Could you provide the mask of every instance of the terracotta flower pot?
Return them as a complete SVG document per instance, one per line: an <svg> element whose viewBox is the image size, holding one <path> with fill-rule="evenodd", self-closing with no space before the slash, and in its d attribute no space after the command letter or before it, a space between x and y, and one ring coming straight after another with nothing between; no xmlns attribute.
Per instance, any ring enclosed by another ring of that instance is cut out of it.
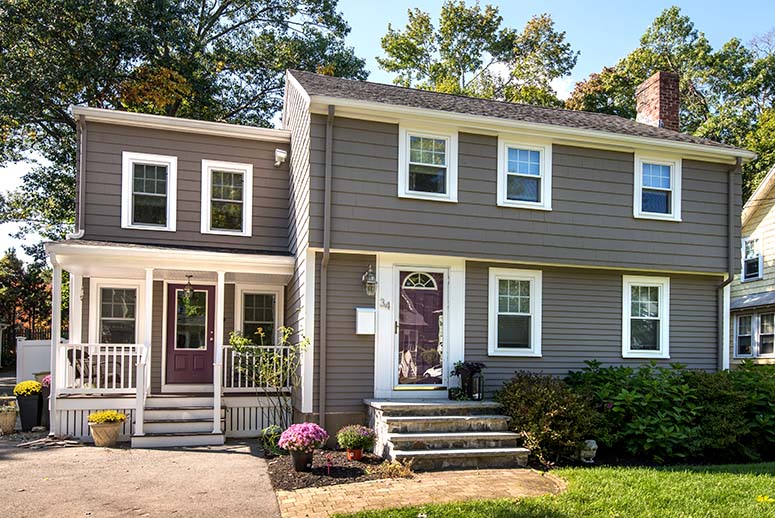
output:
<svg viewBox="0 0 775 518"><path fill-rule="evenodd" d="M89 425L95 446L102 447L114 447L117 442L122 422L109 422L107 423L89 423Z"/></svg>
<svg viewBox="0 0 775 518"><path fill-rule="evenodd" d="M31 395L17 396L18 405L21 419L21 429L26 432L32 430L32 428L39 425L41 398L41 393Z"/></svg>
<svg viewBox="0 0 775 518"><path fill-rule="evenodd" d="M308 472L312 470L313 458L313 453L309 452L291 451L291 455L293 462L295 471L300 472Z"/></svg>
<svg viewBox="0 0 775 518"><path fill-rule="evenodd" d="M352 449L348 448L347 451L347 459L349 460L360 461L362 458L363 454L363 450L360 448L356 449Z"/></svg>
<svg viewBox="0 0 775 518"><path fill-rule="evenodd" d="M14 432L17 416L17 412L0 412L0 434L11 434Z"/></svg>

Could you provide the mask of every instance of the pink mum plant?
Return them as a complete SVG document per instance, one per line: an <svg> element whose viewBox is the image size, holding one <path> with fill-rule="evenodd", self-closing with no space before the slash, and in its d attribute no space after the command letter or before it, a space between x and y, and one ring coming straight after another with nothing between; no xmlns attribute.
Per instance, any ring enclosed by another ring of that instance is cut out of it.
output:
<svg viewBox="0 0 775 518"><path fill-rule="evenodd" d="M41 383L42 386L47 388L50 387L51 383L51 375L49 374L42 378Z"/></svg>
<svg viewBox="0 0 775 518"><path fill-rule="evenodd" d="M280 448L291 451L311 453L317 448L321 447L328 439L328 433L322 428L315 423L303 423L292 425L281 434L278 444Z"/></svg>

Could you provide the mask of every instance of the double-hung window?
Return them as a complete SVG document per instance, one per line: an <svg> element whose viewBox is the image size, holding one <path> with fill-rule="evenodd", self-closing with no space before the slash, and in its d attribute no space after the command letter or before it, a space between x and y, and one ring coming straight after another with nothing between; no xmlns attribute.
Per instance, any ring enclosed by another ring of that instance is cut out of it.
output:
<svg viewBox="0 0 775 518"><path fill-rule="evenodd" d="M498 145L498 174L497 187L498 205L532 209L551 210L552 158L552 148L551 143L538 143L518 142L506 139L500 137Z"/></svg>
<svg viewBox="0 0 775 518"><path fill-rule="evenodd" d="M635 160L634 217L638 218L655 219L673 221L681 221L681 159L673 159L655 158L636 155Z"/></svg>
<svg viewBox="0 0 775 518"><path fill-rule="evenodd" d="M622 353L624 358L669 358L669 278L665 277L633 276L623 276L623 336Z"/></svg>
<svg viewBox="0 0 775 518"><path fill-rule="evenodd" d="M122 228L174 231L176 226L176 198L177 158L173 156L156 155L128 152L123 152L122 157Z"/></svg>
<svg viewBox="0 0 775 518"><path fill-rule="evenodd" d="M202 216L201 229L202 233L250 236L252 232L252 184L253 168L252 164L248 164L202 160Z"/></svg>
<svg viewBox="0 0 775 518"><path fill-rule="evenodd" d="M441 133L415 130L402 127L399 130L399 176L398 195L401 197L453 202L457 202L457 132L445 132Z"/></svg>
<svg viewBox="0 0 775 518"><path fill-rule="evenodd" d="M735 357L741 358L752 357L775 357L775 313L768 312L739 315L736 317L735 328L735 335L734 339L735 345L734 351Z"/></svg>
<svg viewBox="0 0 775 518"><path fill-rule="evenodd" d="M133 288L101 287L100 291L99 322L99 342L107 344L131 344L136 343L137 337L136 327L137 309L137 290Z"/></svg>
<svg viewBox="0 0 775 518"><path fill-rule="evenodd" d="M494 356L520 356L541 357L541 320L542 272L537 270L524 270L501 268L489 268L489 285L488 354Z"/></svg>
<svg viewBox="0 0 775 518"><path fill-rule="evenodd" d="M276 345L281 331L283 295L281 287L246 286L242 285L237 287L236 322L237 329L255 345Z"/></svg>
<svg viewBox="0 0 775 518"><path fill-rule="evenodd" d="M761 249L761 242L758 238L750 237L742 239L742 281L748 281L761 279L763 275L763 265Z"/></svg>
<svg viewBox="0 0 775 518"><path fill-rule="evenodd" d="M743 316L738 316L736 325L735 348L735 355L738 357L749 357L753 355L753 315L745 315Z"/></svg>

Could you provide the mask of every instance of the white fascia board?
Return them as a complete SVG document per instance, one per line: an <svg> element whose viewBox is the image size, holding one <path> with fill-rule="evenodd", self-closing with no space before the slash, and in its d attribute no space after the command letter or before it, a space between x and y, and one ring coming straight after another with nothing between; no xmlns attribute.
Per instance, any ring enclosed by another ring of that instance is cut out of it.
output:
<svg viewBox="0 0 775 518"><path fill-rule="evenodd" d="M588 147L592 144L605 144L617 146L630 151L646 149L658 149L680 154L683 158L695 158L701 160L734 163L734 158L741 158L745 162L756 158L756 153L745 150L718 148L699 144L685 143L655 138L625 135L597 130L574 128L563 126L530 122L412 107L313 95L311 109L312 113L323 113L328 105L337 105L337 115L344 116L354 115L367 116L371 115L396 122L407 119L418 121L417 117L441 120L448 125L456 125L491 133L515 131L536 136L552 138L559 143L560 139L577 144L582 144Z"/></svg>
<svg viewBox="0 0 775 518"><path fill-rule="evenodd" d="M70 109L74 117L84 116L86 121L125 125L155 129L220 136L263 141L286 143L290 142L290 132L285 130L256 127L156 115L78 106L73 105Z"/></svg>

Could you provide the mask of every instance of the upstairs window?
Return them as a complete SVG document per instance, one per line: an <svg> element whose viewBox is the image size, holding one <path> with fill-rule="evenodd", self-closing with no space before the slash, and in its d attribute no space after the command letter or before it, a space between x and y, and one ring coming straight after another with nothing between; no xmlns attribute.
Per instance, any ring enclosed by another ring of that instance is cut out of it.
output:
<svg viewBox="0 0 775 518"><path fill-rule="evenodd" d="M400 197L427 199L441 201L457 202L457 133L431 133L402 128L399 131L399 186L398 193Z"/></svg>
<svg viewBox="0 0 775 518"><path fill-rule="evenodd" d="M763 265L760 240L757 238L744 238L742 241L742 281L757 280L763 278Z"/></svg>
<svg viewBox="0 0 775 518"><path fill-rule="evenodd" d="M672 221L681 221L681 159L671 160L646 157L636 155L635 162L634 216L637 218L656 219Z"/></svg>
<svg viewBox="0 0 775 518"><path fill-rule="evenodd" d="M551 210L551 164L552 148L551 143L541 144L518 142L500 139L498 151L498 205L532 209Z"/></svg>
<svg viewBox="0 0 775 518"><path fill-rule="evenodd" d="M250 236L252 232L252 164L247 164L202 160L202 233Z"/></svg>
<svg viewBox="0 0 775 518"><path fill-rule="evenodd" d="M665 277L623 276L623 358L669 358L669 278Z"/></svg>
<svg viewBox="0 0 775 518"><path fill-rule="evenodd" d="M175 231L176 222L176 197L177 157L124 152L122 158L122 228Z"/></svg>

